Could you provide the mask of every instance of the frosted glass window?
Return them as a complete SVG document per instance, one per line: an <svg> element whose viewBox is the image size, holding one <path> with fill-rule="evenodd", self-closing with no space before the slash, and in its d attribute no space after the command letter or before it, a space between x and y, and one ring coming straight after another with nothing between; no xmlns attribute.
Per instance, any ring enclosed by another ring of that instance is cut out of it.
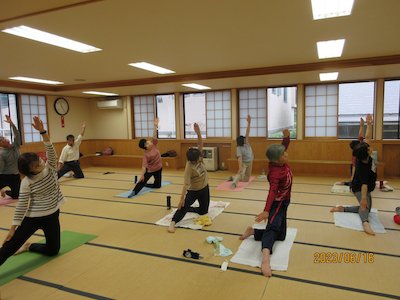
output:
<svg viewBox="0 0 400 300"><path fill-rule="evenodd" d="M46 108L46 100L45 96L35 95L21 95L21 102L23 105L21 106L22 112L21 110L22 120L22 127L24 128L23 135L23 139L26 143L29 142L41 142L41 137L39 132L32 129L32 121L34 116L39 116L43 123L46 130L48 130L48 126Z"/></svg>
<svg viewBox="0 0 400 300"><path fill-rule="evenodd" d="M315 136L315 127L306 127L305 134L306 136L313 137Z"/></svg>
<svg viewBox="0 0 400 300"><path fill-rule="evenodd" d="M315 106L315 97L306 97L306 106Z"/></svg>
<svg viewBox="0 0 400 300"><path fill-rule="evenodd" d="M336 130L337 118L338 89L336 84L331 84L327 85L311 85L305 87L306 100L305 103L305 137L318 137L337 136ZM327 125L332 126L328 131L327 129Z"/></svg>
<svg viewBox="0 0 400 300"><path fill-rule="evenodd" d="M325 95L323 96L318 96L316 99L316 106L325 106L326 104L326 97Z"/></svg>
<svg viewBox="0 0 400 300"><path fill-rule="evenodd" d="M207 137L230 137L230 130L224 130L227 123L229 129L231 125L231 106L230 91L217 91L215 92L206 92L207 114ZM225 135L225 134L229 132L229 135Z"/></svg>
<svg viewBox="0 0 400 300"><path fill-rule="evenodd" d="M148 96L135 96L133 99L134 103L133 108L134 106L134 112L135 120L134 118L135 134L135 138L148 138L153 136L154 122L154 111L153 107L154 107L155 98L152 94Z"/></svg>
<svg viewBox="0 0 400 300"><path fill-rule="evenodd" d="M197 134L194 132L193 125L194 123L198 123L201 133L202 137L204 138L206 137L207 129L208 123L207 125L206 110L206 93L188 93L183 95L184 105L184 112L185 134L185 138L197 138Z"/></svg>
<svg viewBox="0 0 400 300"><path fill-rule="evenodd" d="M264 118L266 121L266 102L267 104L266 90L264 87L259 89L243 89L239 91L239 135L245 135L247 126L247 116L250 115L252 120L251 125L250 136L260 137L261 136L266 137L265 133L259 125L258 120Z"/></svg>

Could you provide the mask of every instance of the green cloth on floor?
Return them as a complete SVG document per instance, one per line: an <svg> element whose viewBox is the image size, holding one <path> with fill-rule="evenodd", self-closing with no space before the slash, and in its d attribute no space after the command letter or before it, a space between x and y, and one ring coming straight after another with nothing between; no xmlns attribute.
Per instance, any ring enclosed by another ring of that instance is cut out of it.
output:
<svg viewBox="0 0 400 300"><path fill-rule="evenodd" d="M36 253L30 252L22 253L18 255L10 257L0 268L0 286L1 286L12 280L33 270L37 268L51 260L72 250L92 240L98 236L88 234L84 234L75 232L67 231L61 231L61 248L59 254L51 257ZM42 240L38 242L43 244L46 240Z"/></svg>

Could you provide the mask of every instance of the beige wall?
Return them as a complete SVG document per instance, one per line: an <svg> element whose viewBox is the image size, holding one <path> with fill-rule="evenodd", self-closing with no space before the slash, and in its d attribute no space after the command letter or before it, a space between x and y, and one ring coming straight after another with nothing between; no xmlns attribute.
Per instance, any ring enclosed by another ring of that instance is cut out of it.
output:
<svg viewBox="0 0 400 300"><path fill-rule="evenodd" d="M97 100L80 98L65 97L68 101L70 106L68 114L64 116L65 127L61 127L61 117L54 111L54 100L60 96L47 96L47 107L49 128L48 128L53 142L60 142L65 141L68 134L79 135L83 121L86 121L85 139L128 139L132 136L131 131L131 118L129 97L123 97L124 109L118 109L102 110L97 108Z"/></svg>
<svg viewBox="0 0 400 300"><path fill-rule="evenodd" d="M51 138L52 142L59 142L66 141L66 137L68 134L72 134L76 136L80 133L82 123L86 120L87 126L85 134L85 139L91 139L96 138L94 130L92 126L92 122L93 116L90 111L90 100L82 98L63 97L68 100L69 106L69 112L64 117L64 122L65 126L64 129L61 125L61 117L55 112L54 107L54 101L60 96L47 96L47 106L48 128Z"/></svg>

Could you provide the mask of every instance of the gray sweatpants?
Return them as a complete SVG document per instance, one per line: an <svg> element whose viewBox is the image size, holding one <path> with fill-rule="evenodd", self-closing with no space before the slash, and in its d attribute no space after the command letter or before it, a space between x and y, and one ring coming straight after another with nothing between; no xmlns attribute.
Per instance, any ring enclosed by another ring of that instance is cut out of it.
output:
<svg viewBox="0 0 400 300"><path fill-rule="evenodd" d="M358 213L360 216L362 222L368 221L368 217L371 209L372 204L372 200L370 192L368 192L367 195L367 208L364 210L361 209L360 206L354 206L344 207L344 212ZM356 197L359 203L361 202L361 192L355 192L354 194Z"/></svg>
<svg viewBox="0 0 400 300"><path fill-rule="evenodd" d="M248 182L250 179L252 171L252 161L250 162L242 162L242 166L241 171L240 173L239 171L235 177L234 176L233 183L238 184L236 183L240 181L243 182Z"/></svg>

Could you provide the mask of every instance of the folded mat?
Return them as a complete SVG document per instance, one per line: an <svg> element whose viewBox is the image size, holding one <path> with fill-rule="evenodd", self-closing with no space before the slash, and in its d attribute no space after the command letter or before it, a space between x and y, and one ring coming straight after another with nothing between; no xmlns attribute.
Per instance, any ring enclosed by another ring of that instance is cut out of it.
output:
<svg viewBox="0 0 400 300"><path fill-rule="evenodd" d="M251 176L248 182L240 182L242 181L237 182L237 184L236 188L232 188L231 186L233 181L226 181L217 186L216 190L229 191L233 191L237 192L242 191L255 179L255 176Z"/></svg>
<svg viewBox="0 0 400 300"><path fill-rule="evenodd" d="M18 255L10 257L0 268L0 286L5 284L10 281L35 269L41 266L49 261L74 249L97 237L95 235L78 233L69 231L61 231L61 248L59 254L51 257L42 255L37 253L29 252L22 253ZM45 239L38 242L41 243L45 243Z"/></svg>
<svg viewBox="0 0 400 300"><path fill-rule="evenodd" d="M134 198L142 195L157 189L154 188L144 187L143 188L137 195L130 197L132 198ZM128 198L129 198L128 196L131 194L132 190L129 190L129 191L121 193L115 196L115 197ZM171 181L162 181L161 187L162 185L162 187L167 185L171 184Z"/></svg>
<svg viewBox="0 0 400 300"><path fill-rule="evenodd" d="M176 224L176 227L181 227L193 229L202 229L204 225L199 225L195 223L196 219L200 216L196 213L188 212L182 220ZM225 202L220 201L216 202L214 201L210 201L209 210L206 216L208 216L212 221L216 217L223 212L223 210L231 203ZM161 219L154 223L161 226L169 226L171 222L172 218L175 213L177 209L174 209L173 211ZM196 200L192 207L198 207L199 205L198 201Z"/></svg>
<svg viewBox="0 0 400 300"><path fill-rule="evenodd" d="M364 231L360 217L358 213L342 212L334 212L334 221L336 226L355 230L360 231ZM375 233L386 233L386 231L379 219L377 209L372 208L369 215L369 222L372 229Z"/></svg>
<svg viewBox="0 0 400 300"><path fill-rule="evenodd" d="M238 250L235 254L230 261L236 263L250 266L255 267L261 267L262 259L262 248L261 241L255 241L253 235L243 240ZM273 253L270 258L270 265L272 270L285 271L288 269L289 257L290 251L296 236L297 232L297 228L287 228L286 240L282 241L275 241L273 248ZM262 229L265 229L265 223L264 226Z"/></svg>

